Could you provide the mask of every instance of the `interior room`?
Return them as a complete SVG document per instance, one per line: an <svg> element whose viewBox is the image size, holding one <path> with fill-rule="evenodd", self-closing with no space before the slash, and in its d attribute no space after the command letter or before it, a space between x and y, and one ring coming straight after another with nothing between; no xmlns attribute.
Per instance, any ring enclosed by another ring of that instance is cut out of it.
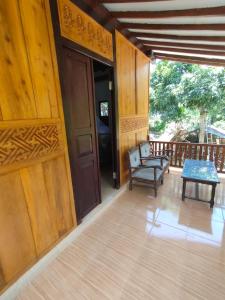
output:
<svg viewBox="0 0 225 300"><path fill-rule="evenodd" d="M113 73L113 68L95 60L93 62L94 77L95 97L96 123L96 130L98 143L99 169L100 173L101 197L103 201L110 197L115 191L115 185L113 175L114 170L113 165L113 146L114 148L113 141L113 112L112 107L114 103L113 92L113 82L112 80Z"/></svg>

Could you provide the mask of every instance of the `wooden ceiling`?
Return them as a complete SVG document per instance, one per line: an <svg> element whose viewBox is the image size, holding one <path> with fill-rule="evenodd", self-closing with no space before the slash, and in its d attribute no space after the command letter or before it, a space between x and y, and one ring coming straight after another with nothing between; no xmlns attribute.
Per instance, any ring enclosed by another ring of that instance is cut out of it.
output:
<svg viewBox="0 0 225 300"><path fill-rule="evenodd" d="M84 9L105 27L110 30L116 29L120 31L136 45L149 55L156 58L176 60L180 61L210 64L225 66L225 0L143 0L139 1L129 0L124 0L120 1L114 0L87 0L79 1L71 0L79 4Z"/></svg>

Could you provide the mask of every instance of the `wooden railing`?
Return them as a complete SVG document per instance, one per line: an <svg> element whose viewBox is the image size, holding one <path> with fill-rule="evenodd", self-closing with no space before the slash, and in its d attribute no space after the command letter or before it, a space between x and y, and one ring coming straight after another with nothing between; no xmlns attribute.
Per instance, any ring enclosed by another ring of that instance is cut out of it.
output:
<svg viewBox="0 0 225 300"><path fill-rule="evenodd" d="M171 166L178 167L183 167L184 161L186 159L190 159L209 160L214 161L218 172L225 173L225 145L207 144L190 143L178 142L172 142L154 141L150 141L151 144L154 151L161 151L165 153L165 150L173 150L170 156L170 162Z"/></svg>

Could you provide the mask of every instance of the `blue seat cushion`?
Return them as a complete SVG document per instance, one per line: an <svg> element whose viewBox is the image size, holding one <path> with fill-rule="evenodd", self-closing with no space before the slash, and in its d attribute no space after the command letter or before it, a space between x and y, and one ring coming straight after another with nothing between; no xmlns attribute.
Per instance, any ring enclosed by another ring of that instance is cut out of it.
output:
<svg viewBox="0 0 225 300"><path fill-rule="evenodd" d="M143 161L143 165L150 166L161 166L161 160L159 159L155 159L151 160L147 160ZM169 163L170 162L166 159L163 159L163 167L164 169L168 167Z"/></svg>
<svg viewBox="0 0 225 300"><path fill-rule="evenodd" d="M149 143L150 142L145 142L141 144L140 143L140 147L141 157L149 157L147 156L151 155L151 147Z"/></svg>
<svg viewBox="0 0 225 300"><path fill-rule="evenodd" d="M132 150L128 152L129 156L130 163L130 167L133 168L139 167L141 164L141 162L139 150L138 148L136 148L132 149Z"/></svg>
<svg viewBox="0 0 225 300"><path fill-rule="evenodd" d="M142 168L137 170L132 173L132 178L142 179L152 181L154 181L154 169L152 168ZM162 170L158 169L156 169L156 180L158 180L162 174Z"/></svg>

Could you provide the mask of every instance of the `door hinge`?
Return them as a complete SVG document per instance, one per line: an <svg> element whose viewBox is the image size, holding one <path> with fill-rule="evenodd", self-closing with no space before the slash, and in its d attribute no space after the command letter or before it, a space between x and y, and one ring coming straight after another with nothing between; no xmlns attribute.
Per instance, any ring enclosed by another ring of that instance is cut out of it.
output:
<svg viewBox="0 0 225 300"><path fill-rule="evenodd" d="M117 175L116 172L113 172L113 179L117 179Z"/></svg>
<svg viewBox="0 0 225 300"><path fill-rule="evenodd" d="M113 89L113 82L111 81L109 81L109 90L112 91Z"/></svg>

